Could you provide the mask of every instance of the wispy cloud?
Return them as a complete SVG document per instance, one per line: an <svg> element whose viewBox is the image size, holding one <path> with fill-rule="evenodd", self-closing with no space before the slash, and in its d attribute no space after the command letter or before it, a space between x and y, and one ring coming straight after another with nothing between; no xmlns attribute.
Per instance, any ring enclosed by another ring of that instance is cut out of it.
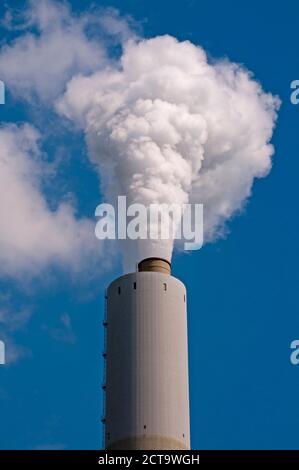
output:
<svg viewBox="0 0 299 470"><path fill-rule="evenodd" d="M2 26L19 33L16 39L2 47L0 53L0 77L6 81L8 87L17 97L31 101L38 99L45 103L51 103L64 89L66 83L74 74L81 73L87 74L105 67L109 61L104 43L104 38L113 38L117 41L123 41L134 35L131 28L132 20L128 17L122 18L115 9L98 9L88 10L80 14L74 14L67 2L61 2L50 0L32 0L27 3L27 7L16 13L14 10L8 10L2 22Z"/></svg>
<svg viewBox="0 0 299 470"><path fill-rule="evenodd" d="M1 167L0 178L1 195L0 202L0 217L2 224L0 235L0 274L17 278L26 275L35 275L46 267L58 265L73 271L79 271L85 263L92 260L101 250L94 236L94 223L86 219L77 219L73 205L68 202L61 202L55 211L50 209L41 188L41 181L44 169L39 146L39 133L30 125L17 126L8 125L0 127L0 163Z"/></svg>
<svg viewBox="0 0 299 470"><path fill-rule="evenodd" d="M69 6L65 3L46 0L39 1L29 1L27 9L17 16L17 26L13 14L7 14L5 23L8 28L16 27L23 33L12 42L2 47L0 55L0 74L7 84L8 88L17 95L31 99L37 97L44 101L51 100L63 90L64 83L75 71L87 73L99 67L104 62L104 52L100 44L88 38L85 29L87 20L85 16L75 16L71 14Z"/></svg>
<svg viewBox="0 0 299 470"><path fill-rule="evenodd" d="M31 351L23 346L17 343L14 337L15 333L25 330L30 320L33 313L33 308L27 304L26 307L18 305L7 291L0 294L0 339L5 343L5 363L8 365L12 364L18 361L22 358L29 357L31 356Z"/></svg>
<svg viewBox="0 0 299 470"><path fill-rule="evenodd" d="M66 313L65 313L60 316L59 320L59 324L57 327L53 328L49 327L48 325L44 325L43 329L48 332L51 337L56 341L73 344L74 343L75 343L77 339L75 333L74 333L70 315Z"/></svg>

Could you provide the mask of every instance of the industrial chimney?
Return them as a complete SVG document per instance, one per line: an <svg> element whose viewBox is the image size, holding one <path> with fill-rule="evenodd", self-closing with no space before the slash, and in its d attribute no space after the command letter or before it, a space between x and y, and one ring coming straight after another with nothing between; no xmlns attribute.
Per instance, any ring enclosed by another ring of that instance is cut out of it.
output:
<svg viewBox="0 0 299 470"><path fill-rule="evenodd" d="M125 275L112 282L108 289L106 298L107 306L107 317L104 323L106 330L107 349L104 355L106 363L106 375L104 388L105 396L105 449L136 450L190 449L189 412L188 366L186 298L186 290L183 283L171 275L171 267L168 261L158 258L147 258L139 263L138 272Z"/></svg>

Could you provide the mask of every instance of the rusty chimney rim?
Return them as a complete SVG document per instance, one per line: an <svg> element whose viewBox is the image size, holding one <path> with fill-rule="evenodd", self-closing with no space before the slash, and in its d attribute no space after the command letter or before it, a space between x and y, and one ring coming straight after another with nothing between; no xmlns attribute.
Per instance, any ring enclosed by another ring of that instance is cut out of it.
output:
<svg viewBox="0 0 299 470"><path fill-rule="evenodd" d="M166 274L170 274L171 272L171 263L167 260L162 258L156 257L151 257L144 259L138 263L138 271L141 272L148 271L165 273Z"/></svg>

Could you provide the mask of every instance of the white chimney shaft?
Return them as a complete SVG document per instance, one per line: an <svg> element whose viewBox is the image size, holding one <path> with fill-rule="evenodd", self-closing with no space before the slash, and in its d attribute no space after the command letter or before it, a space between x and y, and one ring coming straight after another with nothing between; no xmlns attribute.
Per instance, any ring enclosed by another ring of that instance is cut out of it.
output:
<svg viewBox="0 0 299 470"><path fill-rule="evenodd" d="M166 261L152 258L139 262L139 272L124 275L111 283L108 289L107 302L107 328L106 379L105 389L106 399L105 434L105 448L110 449L138 449L142 450L177 449L190 449L189 409L188 368L186 290L183 283L170 275L170 264Z"/></svg>

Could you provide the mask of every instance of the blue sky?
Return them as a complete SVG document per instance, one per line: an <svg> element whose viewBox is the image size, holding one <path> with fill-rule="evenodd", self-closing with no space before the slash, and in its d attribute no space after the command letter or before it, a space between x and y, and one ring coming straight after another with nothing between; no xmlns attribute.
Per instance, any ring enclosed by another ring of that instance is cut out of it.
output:
<svg viewBox="0 0 299 470"><path fill-rule="evenodd" d="M249 68L267 91L279 95L282 101L277 128L272 141L276 148L272 170L268 176L255 182L252 195L243 213L230 221L228 236L191 254L174 254L172 272L186 284L188 291L189 348L192 448L197 449L298 449L297 428L299 417L298 397L299 369L290 363L290 343L299 336L298 258L297 179L299 164L297 159L299 107L290 104L290 82L298 78L299 59L297 50L299 5L295 1L277 2L271 5L253 0L245 4L234 1L219 2L197 1L124 1L93 2L102 7L115 7L124 15L131 15L146 38L167 33L203 46L212 57L226 57ZM103 271L99 265L92 273L87 269L74 274L58 266L42 266L34 276L27 272L19 277L3 274L0 282L2 311L8 311L9 321L4 314L0 332L13 352L14 359L10 365L0 366L0 449L60 448L69 449L95 449L101 447L101 396L103 332L100 324L103 317L104 291L110 281L122 273L118 256L111 266ZM49 205L57 209L60 200L71 193L75 196L79 219L92 219L95 207L102 198L97 177L88 160L82 133L59 129L54 113L47 107L35 107L12 93L8 86L5 106L0 106L1 122L30 122L38 127L43 137L43 157L51 167L41 191ZM0 28L1 45L21 33ZM79 12L86 7L86 2L71 1L73 10ZM12 2L16 7L23 2Z"/></svg>

